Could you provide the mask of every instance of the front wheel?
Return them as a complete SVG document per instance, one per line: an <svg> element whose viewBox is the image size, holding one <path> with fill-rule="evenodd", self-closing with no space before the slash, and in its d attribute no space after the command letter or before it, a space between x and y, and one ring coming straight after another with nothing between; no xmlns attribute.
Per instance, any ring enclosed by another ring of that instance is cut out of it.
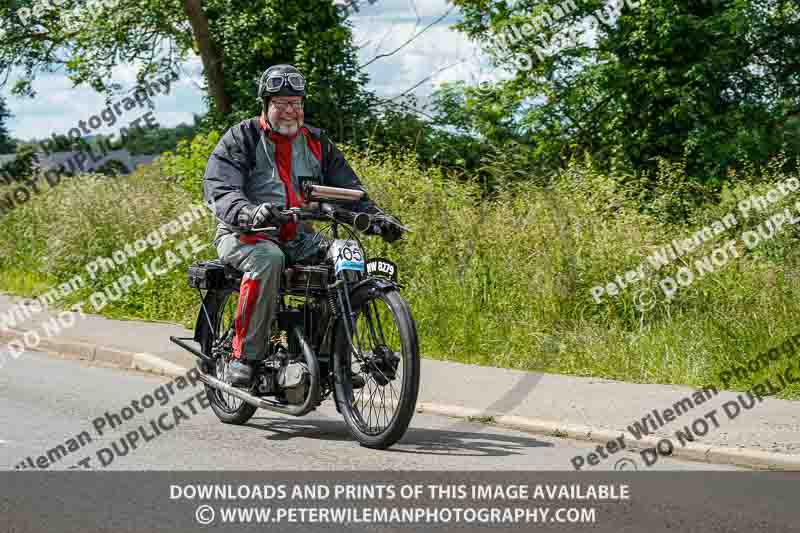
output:
<svg viewBox="0 0 800 533"><path fill-rule="evenodd" d="M390 447L404 435L414 414L419 389L420 367L417 333L409 305L396 290L383 291L374 287L364 286L351 295L351 305L354 316L352 325L349 329L341 319L338 324L336 338L336 352L334 360L336 400L351 434L363 445L370 448L383 449ZM359 384L354 390L353 382Z"/></svg>

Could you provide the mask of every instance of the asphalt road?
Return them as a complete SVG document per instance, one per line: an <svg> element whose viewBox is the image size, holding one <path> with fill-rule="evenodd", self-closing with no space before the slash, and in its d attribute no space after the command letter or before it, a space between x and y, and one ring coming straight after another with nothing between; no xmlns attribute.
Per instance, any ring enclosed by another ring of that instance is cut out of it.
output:
<svg viewBox="0 0 800 533"><path fill-rule="evenodd" d="M161 377L75 361L64 360L37 353L27 353L0 370L0 469L13 469L29 456L34 463L61 444L66 453L46 459L48 469L64 469L78 465L99 469L148 470L504 470L572 470L571 459L581 453L584 457L598 445L565 439L538 436L479 423L417 413L406 436L390 450L378 451L360 447L351 437L330 400L305 418L294 418L259 410L246 426L222 425L210 409L202 409L197 400L182 405L203 389L201 385L173 391L163 406L157 403L111 430L107 421L102 436L95 427L108 411L116 413L172 380ZM734 470L728 467L662 458L648 470ZM619 451L591 470L612 469L622 457L641 463L638 452ZM123 445L125 435L144 426L134 450ZM157 419L164 413L163 425L175 428L156 435ZM186 417L174 416L177 405ZM84 431L91 439L77 437Z"/></svg>

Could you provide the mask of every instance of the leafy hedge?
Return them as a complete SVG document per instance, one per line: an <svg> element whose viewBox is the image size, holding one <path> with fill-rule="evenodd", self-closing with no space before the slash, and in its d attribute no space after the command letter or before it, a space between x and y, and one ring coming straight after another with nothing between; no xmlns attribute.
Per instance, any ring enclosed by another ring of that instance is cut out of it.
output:
<svg viewBox="0 0 800 533"><path fill-rule="evenodd" d="M736 188L723 190L721 198L691 209L689 222L671 223L661 214L680 207L679 196L662 195L650 212L642 212L635 185L621 176L608 177L591 170L591 164L575 164L550 188L524 183L503 188L490 200L481 197L480 185L453 181L436 169L422 172L411 155L385 153L379 161L344 151L376 201L415 230L394 247L371 237L369 251L395 259L412 306L425 356L480 364L645 382L699 384L718 383L718 373L778 344L798 332L800 273L796 231L788 225L773 239L752 250L739 246L739 257L681 289L671 302L661 296L652 309L636 309L636 292L644 287L659 293L658 280L695 261L785 207L792 207L800 191L788 196L649 278L597 303L592 296L592 287L603 285L641 264L653 251L678 238L683 238L738 208L736 203L753 194L765 195L774 184L789 177L774 169L766 182L750 183L742 178ZM72 178L54 193L40 196L0 221L0 288L33 296L72 277L98 255L106 255L178 216L194 203L201 202L200 185L205 162L218 138L217 134L182 143L175 152L129 177L112 181L95 176ZM183 267L133 292L103 311L110 315L193 324L197 307L197 294L186 287ZM211 241L214 223L208 216L183 234ZM120 267L71 299L77 300L113 281L124 272ZM681 183L680 169L664 167L662 181ZM133 262L138 268L165 248L147 252ZM758 375L736 386L750 384Z"/></svg>

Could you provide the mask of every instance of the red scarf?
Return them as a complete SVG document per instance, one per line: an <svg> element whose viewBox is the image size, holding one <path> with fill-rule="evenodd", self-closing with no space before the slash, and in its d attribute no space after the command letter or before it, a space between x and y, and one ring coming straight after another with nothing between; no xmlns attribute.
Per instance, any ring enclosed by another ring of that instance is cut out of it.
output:
<svg viewBox="0 0 800 533"><path fill-rule="evenodd" d="M303 196L302 191L295 191L292 181L292 143L297 136L305 127L300 128L295 134L290 137L285 136L275 132L269 126L263 115L260 118L260 124L263 131L267 134L269 139L275 144L275 163L280 177L286 188L288 208L297 207L302 207L305 201ZM279 236L280 240L285 242L291 240L295 237L297 230L297 223L288 223L281 226Z"/></svg>

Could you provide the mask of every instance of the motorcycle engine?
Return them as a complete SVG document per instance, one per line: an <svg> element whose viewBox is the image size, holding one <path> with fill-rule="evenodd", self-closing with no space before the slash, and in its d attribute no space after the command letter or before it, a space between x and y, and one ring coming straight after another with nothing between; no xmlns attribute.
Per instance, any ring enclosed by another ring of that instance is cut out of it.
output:
<svg viewBox="0 0 800 533"><path fill-rule="evenodd" d="M277 376L277 381L280 388L284 391L287 401L291 404L302 404L307 393L310 373L305 363L293 362L279 368Z"/></svg>

